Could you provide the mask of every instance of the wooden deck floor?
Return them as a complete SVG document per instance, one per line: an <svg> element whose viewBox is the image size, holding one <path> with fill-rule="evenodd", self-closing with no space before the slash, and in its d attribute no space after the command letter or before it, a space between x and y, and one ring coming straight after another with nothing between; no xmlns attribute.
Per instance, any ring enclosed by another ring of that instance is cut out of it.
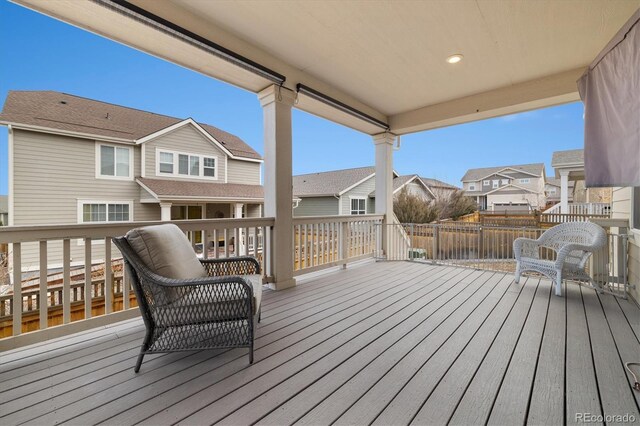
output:
<svg viewBox="0 0 640 426"><path fill-rule="evenodd" d="M514 284L511 275L407 262L375 263L314 278L290 290L265 294L262 321L257 331L255 363L249 366L245 349L147 356L139 374L132 371L144 330L140 319L0 354L0 424L174 424L362 424L546 424L576 423L576 414L634 416L638 422L640 393L632 390L623 362L640 360L640 311L635 304L573 285L566 286L565 297L554 297L549 281L529 277L523 285Z"/></svg>

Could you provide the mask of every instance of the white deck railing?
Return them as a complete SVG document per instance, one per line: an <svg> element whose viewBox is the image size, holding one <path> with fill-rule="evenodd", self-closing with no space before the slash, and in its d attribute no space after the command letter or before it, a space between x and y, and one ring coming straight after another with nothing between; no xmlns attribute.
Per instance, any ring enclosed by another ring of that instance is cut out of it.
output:
<svg viewBox="0 0 640 426"><path fill-rule="evenodd" d="M10 329L13 342L0 341L0 349L42 340L35 334L46 332L49 338L118 321L135 316L138 310L131 309L130 301L133 297L119 253L111 241L112 237L123 235L131 229L161 222L126 222L128 223L42 226L16 226L0 228L0 243L9 244L12 290L0 296L0 329L5 332L0 337L6 337ZM213 219L172 221L188 234L199 257L214 258L247 255L255 256L262 264L264 277L270 276L270 267L266 261L269 255L269 235L274 222L273 218ZM22 260L23 245L36 242L38 248L39 260L36 273L24 274ZM53 256L48 255L50 245L62 246L61 259L52 262ZM79 247L84 250L83 262L71 258L72 246L75 253ZM69 326L65 332L62 327L48 328L53 325ZM29 275L35 275L35 279L28 280ZM84 265L92 265L87 271ZM26 333L37 329L38 333Z"/></svg>
<svg viewBox="0 0 640 426"><path fill-rule="evenodd" d="M300 217L294 219L294 265L295 275L301 274L340 265L346 265L347 263L375 256L378 249L379 235L379 229L377 225L382 223L384 216L380 215L359 215L357 216Z"/></svg>
<svg viewBox="0 0 640 426"><path fill-rule="evenodd" d="M568 212L565 214L580 215L605 215L610 213L611 209L610 203L568 203ZM558 203L543 212L543 214L561 214L561 207L560 203Z"/></svg>

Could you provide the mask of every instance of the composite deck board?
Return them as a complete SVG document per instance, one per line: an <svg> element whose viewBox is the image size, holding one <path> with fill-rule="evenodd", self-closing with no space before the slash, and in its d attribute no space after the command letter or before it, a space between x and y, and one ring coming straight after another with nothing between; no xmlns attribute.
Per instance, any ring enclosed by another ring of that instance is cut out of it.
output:
<svg viewBox="0 0 640 426"><path fill-rule="evenodd" d="M604 416L615 416L629 414L640 420L640 413L633 394L633 390L628 383L626 372L622 364L614 338L607 323L603 308L599 301L596 293L583 288L582 293L586 314L596 375L600 392L602 407Z"/></svg>
<svg viewBox="0 0 640 426"><path fill-rule="evenodd" d="M633 301L619 300L570 283L560 299L552 294L550 282L531 277L519 286L506 274L412 262L373 262L356 267L301 279L297 287L279 292L265 291L262 322L256 331L255 363L249 366L246 349L174 353L146 357L139 375L132 370L145 328L139 318L0 354L0 424L136 424L214 424L327 424L331 422L395 424L482 424L488 421L506 424L539 424L574 423L577 412L620 414L638 415L638 397L633 391L622 363L638 357L640 310Z"/></svg>

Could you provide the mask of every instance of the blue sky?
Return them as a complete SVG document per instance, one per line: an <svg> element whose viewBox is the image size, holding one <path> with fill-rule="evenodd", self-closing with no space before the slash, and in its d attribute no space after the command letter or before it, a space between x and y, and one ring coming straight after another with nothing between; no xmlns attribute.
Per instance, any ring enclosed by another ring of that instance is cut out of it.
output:
<svg viewBox="0 0 640 426"><path fill-rule="evenodd" d="M54 90L182 118L191 117L198 121L214 125L239 136L262 154L262 112L256 95L185 69L7 2L0 0L0 56L3 60L0 66L0 101L4 102L8 90ZM459 185L459 180L468 168L539 162L546 163L550 172L551 153L556 150L581 148L583 144L583 109L580 102L551 108L403 136L401 149L394 154L394 168L401 174L418 174L439 179ZM374 148L369 136L294 109L293 117L294 161L294 174L372 165L374 161ZM0 194L7 194L7 128L0 127Z"/></svg>

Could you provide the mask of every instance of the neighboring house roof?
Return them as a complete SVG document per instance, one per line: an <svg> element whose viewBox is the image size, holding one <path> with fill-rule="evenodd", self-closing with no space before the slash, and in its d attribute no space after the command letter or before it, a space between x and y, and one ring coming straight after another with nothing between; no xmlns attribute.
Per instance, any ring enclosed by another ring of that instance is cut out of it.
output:
<svg viewBox="0 0 640 426"><path fill-rule="evenodd" d="M545 167L543 163L535 163L533 164L515 165L469 169L461 179L462 182L474 181L478 181L491 175L514 171L519 172L523 172L538 177L543 175Z"/></svg>
<svg viewBox="0 0 640 426"><path fill-rule="evenodd" d="M293 195L299 197L326 196L337 196L361 182L376 174L375 173L375 167L363 167L357 168L339 170L307 174L293 176Z"/></svg>
<svg viewBox="0 0 640 426"><path fill-rule="evenodd" d="M546 180L546 184L554 186L560 188L561 186L561 180L559 179L553 178L549 178ZM575 181L569 180L568 182L568 186L569 188L573 188L575 185Z"/></svg>
<svg viewBox="0 0 640 426"><path fill-rule="evenodd" d="M406 185L412 182L416 182L420 184L430 196L435 197L433 193L425 183L421 179L418 175L403 175L394 177L393 184L393 194L399 191ZM369 197L375 197L375 190L369 194Z"/></svg>
<svg viewBox="0 0 640 426"><path fill-rule="evenodd" d="M584 165L584 149L574 149L576 150L557 151L552 153L552 164L551 162L553 168L565 166L577 166Z"/></svg>
<svg viewBox="0 0 640 426"><path fill-rule="evenodd" d="M8 213L8 196L6 195L0 195L0 214L4 214Z"/></svg>
<svg viewBox="0 0 640 426"><path fill-rule="evenodd" d="M430 178L420 177L420 178L424 184L431 188L446 189L454 190L458 190L461 189L456 186L447 183L439 180Z"/></svg>
<svg viewBox="0 0 640 426"><path fill-rule="evenodd" d="M10 91L0 114L0 123L20 125L35 129L48 129L133 142L186 120L81 97L53 91ZM257 152L238 137L208 124L199 123L197 124L234 156L257 160L262 158Z"/></svg>
<svg viewBox="0 0 640 426"><path fill-rule="evenodd" d="M264 188L260 185L252 185L224 183L182 181L177 180L161 179L137 178L136 182L144 189L159 200L197 199L226 200L245 200L262 201L264 198Z"/></svg>

